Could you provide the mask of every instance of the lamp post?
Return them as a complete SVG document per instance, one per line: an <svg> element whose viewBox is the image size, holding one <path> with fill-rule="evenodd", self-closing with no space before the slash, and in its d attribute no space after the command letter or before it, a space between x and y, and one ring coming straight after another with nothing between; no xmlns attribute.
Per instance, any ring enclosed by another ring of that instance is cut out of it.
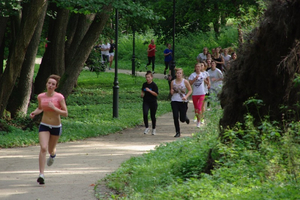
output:
<svg viewBox="0 0 300 200"><path fill-rule="evenodd" d="M174 70L176 65L175 58L175 0L173 0L173 56L172 54L173 58L173 59L170 65L172 79L176 78L173 76L175 76L175 72Z"/></svg>
<svg viewBox="0 0 300 200"><path fill-rule="evenodd" d="M115 50L115 74L113 90L113 118L118 118L118 101L119 97L118 90L119 92L118 71L118 9L116 9L115 18L115 45L116 43Z"/></svg>
<svg viewBox="0 0 300 200"><path fill-rule="evenodd" d="M132 75L135 75L135 26L134 22L132 27L133 35L133 48L132 63ZM132 1L135 2L135 0Z"/></svg>

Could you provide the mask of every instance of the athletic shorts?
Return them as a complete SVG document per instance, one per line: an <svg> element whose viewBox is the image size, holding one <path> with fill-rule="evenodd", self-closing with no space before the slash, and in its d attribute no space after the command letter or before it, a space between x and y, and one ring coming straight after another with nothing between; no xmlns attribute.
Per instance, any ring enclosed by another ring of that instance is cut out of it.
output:
<svg viewBox="0 0 300 200"><path fill-rule="evenodd" d="M61 124L57 126L55 126L47 124L41 122L39 126L39 132L47 131L50 132L51 135L60 136L62 132L62 126Z"/></svg>
<svg viewBox="0 0 300 200"><path fill-rule="evenodd" d="M109 53L109 57L114 56L114 52L110 52L112 53Z"/></svg>

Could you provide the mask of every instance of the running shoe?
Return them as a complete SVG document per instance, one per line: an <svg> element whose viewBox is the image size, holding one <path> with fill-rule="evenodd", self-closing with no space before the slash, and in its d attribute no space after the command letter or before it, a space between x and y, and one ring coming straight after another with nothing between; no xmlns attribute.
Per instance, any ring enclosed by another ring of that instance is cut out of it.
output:
<svg viewBox="0 0 300 200"><path fill-rule="evenodd" d="M47 165L50 166L54 163L54 159L55 157L48 156L50 157L47 159Z"/></svg>
<svg viewBox="0 0 300 200"><path fill-rule="evenodd" d="M156 129L152 129L152 135L155 135L156 133Z"/></svg>
<svg viewBox="0 0 300 200"><path fill-rule="evenodd" d="M194 122L197 122L197 117L195 116L194 118Z"/></svg>
<svg viewBox="0 0 300 200"><path fill-rule="evenodd" d="M195 127L200 128L200 122L197 122L197 126Z"/></svg>
<svg viewBox="0 0 300 200"><path fill-rule="evenodd" d="M45 179L43 174L40 174L37 180L38 183L41 184L45 184Z"/></svg>
<svg viewBox="0 0 300 200"><path fill-rule="evenodd" d="M149 130L149 128L146 128L144 132L144 134L148 134Z"/></svg>

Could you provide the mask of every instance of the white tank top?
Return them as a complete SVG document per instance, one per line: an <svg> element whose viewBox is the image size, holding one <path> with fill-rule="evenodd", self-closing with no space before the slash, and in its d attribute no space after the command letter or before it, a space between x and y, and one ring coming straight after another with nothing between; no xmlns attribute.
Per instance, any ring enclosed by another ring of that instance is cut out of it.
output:
<svg viewBox="0 0 300 200"><path fill-rule="evenodd" d="M184 82L185 80L184 78L180 84L176 84L176 80L177 79L173 80L173 88L174 92L171 98L171 101L183 102L182 98L186 95L186 87Z"/></svg>

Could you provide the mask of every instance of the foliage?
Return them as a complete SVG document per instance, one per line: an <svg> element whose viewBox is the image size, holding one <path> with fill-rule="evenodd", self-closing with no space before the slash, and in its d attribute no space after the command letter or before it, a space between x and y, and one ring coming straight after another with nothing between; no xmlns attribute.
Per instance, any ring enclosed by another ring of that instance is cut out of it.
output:
<svg viewBox="0 0 300 200"><path fill-rule="evenodd" d="M183 36L189 33L208 32L210 31L211 23L213 24L215 33L219 34L219 28L224 25L229 18L243 18L245 23L256 23L256 16L259 15L260 10L261 6L264 2L260 0L238 0L234 1L228 0L209 0L211 1L203 0L188 0L186 1L175 1L175 28L177 36ZM169 40L172 36L173 30L173 1L167 0L161 1L155 1L152 5L153 9L160 15L165 16L166 20L160 20L158 25L154 27L155 33L157 35L160 37L164 37ZM249 10L253 13L255 17L250 18L248 12Z"/></svg>
<svg viewBox="0 0 300 200"><path fill-rule="evenodd" d="M210 49L220 46L223 48L231 47L234 48L238 45L236 42L238 37L237 30L235 26L228 26L221 31L218 41L214 36L213 30L204 34L203 32L197 33L193 33L188 34L183 37L179 37L175 44L175 56L176 66L184 69L184 73L187 75L193 72L196 59L197 55L202 51L203 47L207 47ZM158 37L154 36L153 32L150 31L145 34L137 34L135 37L135 57L141 62L141 66L144 67L147 61L147 52L146 50L149 44L151 39L154 38L156 46L157 51L155 57L156 71L162 73L164 69L164 60L163 51L167 48L166 43L172 43L172 41L166 41L164 42L160 41ZM119 63L121 63L121 68L127 69L131 69L131 65L128 65L128 63L132 58L133 47L132 44L132 35L128 34L124 35L121 35L119 42L119 48L118 53L119 59Z"/></svg>
<svg viewBox="0 0 300 200"><path fill-rule="evenodd" d="M112 95L113 91L112 88L114 77L114 73L100 73L98 78L91 71L83 70L80 75L77 86L67 100L69 116L66 118L62 118L62 122L64 130L59 142L65 142L79 140L91 137L96 137L101 135L105 135L116 132L129 127L133 127L142 123L142 101L140 97L140 87L145 81L145 77L133 77L129 75L121 74L118 75L119 87L119 118L112 118L112 102L113 100ZM1 126L4 126L6 131L0 131L0 147L10 147L34 145L38 143L38 127L28 116L26 119L19 118L6 121L1 121ZM154 79L160 90L160 95L158 96L159 104L157 112L158 116L170 111L169 101L167 101L168 93L168 85L165 80ZM28 112L32 112L37 106L36 100L32 100L30 104Z"/></svg>
<svg viewBox="0 0 300 200"><path fill-rule="evenodd" d="M282 137L271 133L280 131L275 126L271 126L277 122L271 122L267 120L263 123L266 128L261 128L261 135L256 134L258 130L253 124L252 118L249 116L245 119L246 123L247 129L239 129L239 125L232 129L226 132L226 137L231 139L226 143L222 143L217 140L218 134L217 123L222 113L219 107L214 106L214 109L206 113L206 126L196 133L190 138L185 138L169 143L161 145L154 150L137 158L133 158L124 162L118 170L99 182L104 182L110 188L118 192L111 195L105 199L204 199L234 199L238 200L243 199L247 200L256 199L300 199L298 180L300 172L299 166L300 162L299 156L300 150L299 146L300 126L299 122L290 124ZM213 158L215 162L215 166L211 173L211 175L203 172L203 165L205 165L208 150L213 148ZM258 147L252 139L260 138L261 143ZM237 137L242 134L243 138ZM272 127L273 131L268 130Z"/></svg>

